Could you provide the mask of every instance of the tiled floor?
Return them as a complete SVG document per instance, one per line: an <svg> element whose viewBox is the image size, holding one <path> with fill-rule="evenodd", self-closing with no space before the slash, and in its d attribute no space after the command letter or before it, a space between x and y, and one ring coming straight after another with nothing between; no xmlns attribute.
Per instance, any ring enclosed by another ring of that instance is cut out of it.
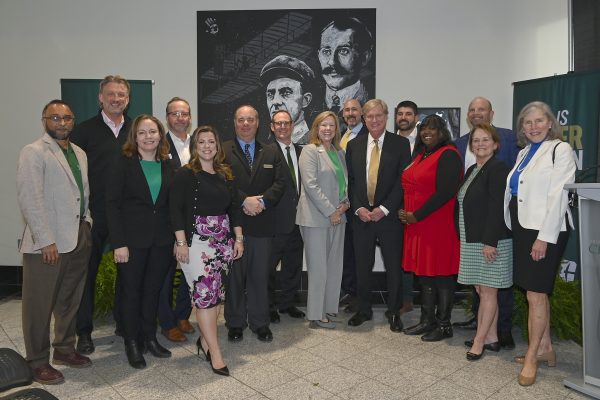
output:
<svg viewBox="0 0 600 400"><path fill-rule="evenodd" d="M122 339L113 334L114 326L109 322L100 323L94 335L97 350L92 356L93 364L91 368L79 370L58 366L67 379L64 384L44 387L60 399L183 399L446 399L572 399L587 398L563 386L562 379L581 372L582 348L572 342L556 341L555 346L559 362L556 368L541 367L538 372L538 382L530 388L519 387L516 380L520 368L511 359L524 351L525 344L516 331L517 348L513 351L489 352L478 362L466 362L463 341L471 338L472 333L456 330L452 340L435 343L424 343L419 338L391 332L384 321L383 308L375 309L374 320L358 328L349 328L346 323L349 315L340 315L340 322L335 330L311 330L306 321L294 320L283 314L279 324L272 324L274 339L270 344L261 343L247 329L242 343L229 343L221 320L219 333L224 355L233 376L226 378L211 373L209 364L196 357L194 343L197 335L188 335L189 341L182 345L167 342L161 334L157 338L174 353L171 359L157 359L147 355L148 367L140 372L129 367L124 354ZM17 297L0 300L0 346L13 348L24 354L21 326L21 302ZM416 309L402 318L406 325L416 322L420 312ZM453 320L465 318L461 309L455 309Z"/></svg>

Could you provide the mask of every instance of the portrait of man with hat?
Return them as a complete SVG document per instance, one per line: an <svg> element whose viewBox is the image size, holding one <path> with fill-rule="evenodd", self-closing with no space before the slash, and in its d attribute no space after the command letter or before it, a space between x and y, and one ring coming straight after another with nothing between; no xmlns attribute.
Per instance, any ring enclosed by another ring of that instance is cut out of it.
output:
<svg viewBox="0 0 600 400"><path fill-rule="evenodd" d="M306 110L313 98L312 91L315 75L312 69L304 62L294 57L286 55L279 55L266 63L260 73L260 80L266 92L266 101L270 116L281 109L290 113L293 122L292 143L303 145L308 143L309 126L305 120Z"/></svg>

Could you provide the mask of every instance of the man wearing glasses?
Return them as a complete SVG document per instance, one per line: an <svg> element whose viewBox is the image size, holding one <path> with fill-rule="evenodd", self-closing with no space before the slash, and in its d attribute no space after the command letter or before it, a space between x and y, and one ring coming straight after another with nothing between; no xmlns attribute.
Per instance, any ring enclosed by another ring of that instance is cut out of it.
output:
<svg viewBox="0 0 600 400"><path fill-rule="evenodd" d="M50 321L54 315L53 363L77 368L90 367L91 360L75 351L75 319L84 288L91 245L91 216L88 208L89 192L87 173L87 159L83 150L68 140L74 125L74 116L70 106L60 100L53 100L43 108L42 122L45 132L41 138L23 148L19 157L17 175L17 190L18 202L26 223L19 250L23 255L22 324L27 360L33 372L35 381L44 384L57 384L64 381L64 375L49 364L50 346Z"/></svg>
<svg viewBox="0 0 600 400"><path fill-rule="evenodd" d="M249 105L242 105L237 108L234 114L235 139L223 143L225 162L231 166L238 191L238 195L243 208L243 221L245 244L244 256L234 262L229 275L229 285L225 307L225 318L228 329L228 339L233 342L242 341L243 331L247 324L260 341L272 342L273 336L269 326L270 322L268 292L269 260L276 221L274 208L282 196L285 186L281 156L273 147L259 142L256 137L259 122L258 113L254 107Z"/></svg>
<svg viewBox="0 0 600 400"><path fill-rule="evenodd" d="M159 296L158 317L163 335L169 340L175 342L185 342L187 339L184 333L193 333L194 329L189 320L192 309L189 288L185 279L181 278L177 292L174 311L172 307L173 293L173 280L178 262L172 257L172 264L167 275ZM189 148L190 138L191 118L190 105L184 98L174 97L166 105L166 120L169 130L166 137L170 147L170 157L176 169L188 163L190 156Z"/></svg>
<svg viewBox="0 0 600 400"><path fill-rule="evenodd" d="M129 102L130 85L124 78L118 75L108 75L100 83L98 96L100 109L97 115L77 125L73 130L71 140L85 151L89 162L90 210L94 222L92 230L92 248L88 268L87 280L77 317L77 333L78 337L77 350L81 353L87 355L93 353L95 349L91 335L93 328L94 299L98 269L108 238L108 230L106 217L105 194L109 189L106 182L106 172L116 156L121 155L121 149L126 140L131 120L124 114ZM113 312L116 323L116 334L120 331L119 292L119 283L118 278L116 284L115 304Z"/></svg>
<svg viewBox="0 0 600 400"><path fill-rule="evenodd" d="M273 114L271 122L271 129L276 141L272 146L278 151L283 160L282 172L285 179L285 189L281 198L275 207L275 214L276 222L272 245L270 261L269 291L270 301L270 322L280 322L280 317L277 310L281 313L286 314L293 318L304 318L305 314L294 305L294 297L299 288L303 261L303 242L298 225L295 223L297 207L301 185L298 165L298 161L302 148L297 144L292 143L292 133L294 126L290 112L280 109ZM279 278L277 280L276 266L281 263ZM275 295L277 287L279 287L279 296Z"/></svg>
<svg viewBox="0 0 600 400"><path fill-rule="evenodd" d="M269 115L273 116L278 110L284 110L289 113L293 122L293 129L291 133L291 139L293 143L303 145L308 144L309 127L305 119L308 109L313 97L312 92L315 77L312 69L305 63L297 58L285 55L280 55L265 64L260 74L261 83L266 89L266 98Z"/></svg>

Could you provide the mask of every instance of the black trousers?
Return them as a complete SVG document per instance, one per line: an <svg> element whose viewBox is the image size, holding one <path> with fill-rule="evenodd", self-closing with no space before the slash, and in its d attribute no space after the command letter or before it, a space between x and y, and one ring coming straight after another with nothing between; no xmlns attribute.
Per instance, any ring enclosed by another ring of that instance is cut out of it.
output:
<svg viewBox="0 0 600 400"><path fill-rule="evenodd" d="M376 242L378 241L380 246L386 274L388 297L388 310L393 313L399 312L403 302L402 289L402 280L403 272L401 268L402 242L403 244L402 227L398 219L390 219L386 217L377 222L363 222L355 215L352 220L357 277L358 310L368 316L372 316L372 307L370 299L372 270L374 265Z"/></svg>
<svg viewBox="0 0 600 400"><path fill-rule="evenodd" d="M192 309L189 287L185 278L182 273L179 286L177 290L175 302L175 309L172 308L173 296L173 280L175 275L177 263L175 258L171 257L169 268L165 277L159 296L158 313L158 317L160 325L163 330L168 330L176 327L179 320L188 320L190 316Z"/></svg>
<svg viewBox="0 0 600 400"><path fill-rule="evenodd" d="M229 275L229 285L227 290L224 314L227 328L245 328L248 324L252 331L270 325L268 291L269 269L269 260L271 252L272 237L263 237L245 236L245 249L243 257L233 262Z"/></svg>
<svg viewBox="0 0 600 400"><path fill-rule="evenodd" d="M288 233L277 234L273 237L271 251L268 289L269 291L269 303L271 309L285 309L294 305L294 297L300 286L301 275L303 260L303 243L299 228L296 224L293 230ZM276 268L279 262L281 262L281 266L278 280L277 277ZM277 288L279 288L279 296L276 295Z"/></svg>
<svg viewBox="0 0 600 400"><path fill-rule="evenodd" d="M160 291L169 267L169 262L172 257L173 245L153 246L149 248L129 248L129 262L117 264L117 271L121 281L122 293L121 319L125 339L132 340L150 340L155 338L158 301Z"/></svg>
<svg viewBox="0 0 600 400"><path fill-rule="evenodd" d="M344 248L343 273L342 275L341 288L344 294L348 294L352 296L355 296L357 292L357 286L356 269L354 251L353 235L352 228L353 224L351 222L354 216L346 214L348 223L345 225Z"/></svg>

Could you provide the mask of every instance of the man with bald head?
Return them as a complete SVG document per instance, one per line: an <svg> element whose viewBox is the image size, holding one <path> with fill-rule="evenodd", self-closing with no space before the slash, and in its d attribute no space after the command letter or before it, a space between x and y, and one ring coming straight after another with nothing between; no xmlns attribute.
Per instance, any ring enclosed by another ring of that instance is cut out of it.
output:
<svg viewBox="0 0 600 400"><path fill-rule="evenodd" d="M241 105L235 110L234 117L235 139L223 143L225 162L231 166L240 201L244 211L242 225L244 229L245 251L244 256L234 262L229 275L229 284L225 306L225 318L228 329L228 339L234 343L243 340L243 330L247 325L255 333L260 341L269 342L274 339L269 327L270 321L268 290L269 269L273 235L275 231L276 218L275 207L284 193L285 183L282 167L282 158L276 148L264 144L256 139L259 122L257 109L250 105Z"/></svg>
<svg viewBox="0 0 600 400"><path fill-rule="evenodd" d="M465 171L475 163L475 156L468 147L469 138L473 131L473 127L480 123L492 123L494 114L490 100L478 96L471 101L468 108L467 117L467 121L470 131L456 140L455 143L464 161ZM512 287L505 289L498 289L498 305L499 309L498 324L498 336L501 347L507 349L513 349L515 346L511 331L512 327L512 310L514 302L514 296ZM498 152L495 157L504 162L511 168L515 163L519 150L516 137L512 130L504 128L495 127L500 139L500 144ZM472 310L474 317L468 321L455 323L455 327L467 329L477 329L477 316L479 305L479 297L473 289L473 301Z"/></svg>

